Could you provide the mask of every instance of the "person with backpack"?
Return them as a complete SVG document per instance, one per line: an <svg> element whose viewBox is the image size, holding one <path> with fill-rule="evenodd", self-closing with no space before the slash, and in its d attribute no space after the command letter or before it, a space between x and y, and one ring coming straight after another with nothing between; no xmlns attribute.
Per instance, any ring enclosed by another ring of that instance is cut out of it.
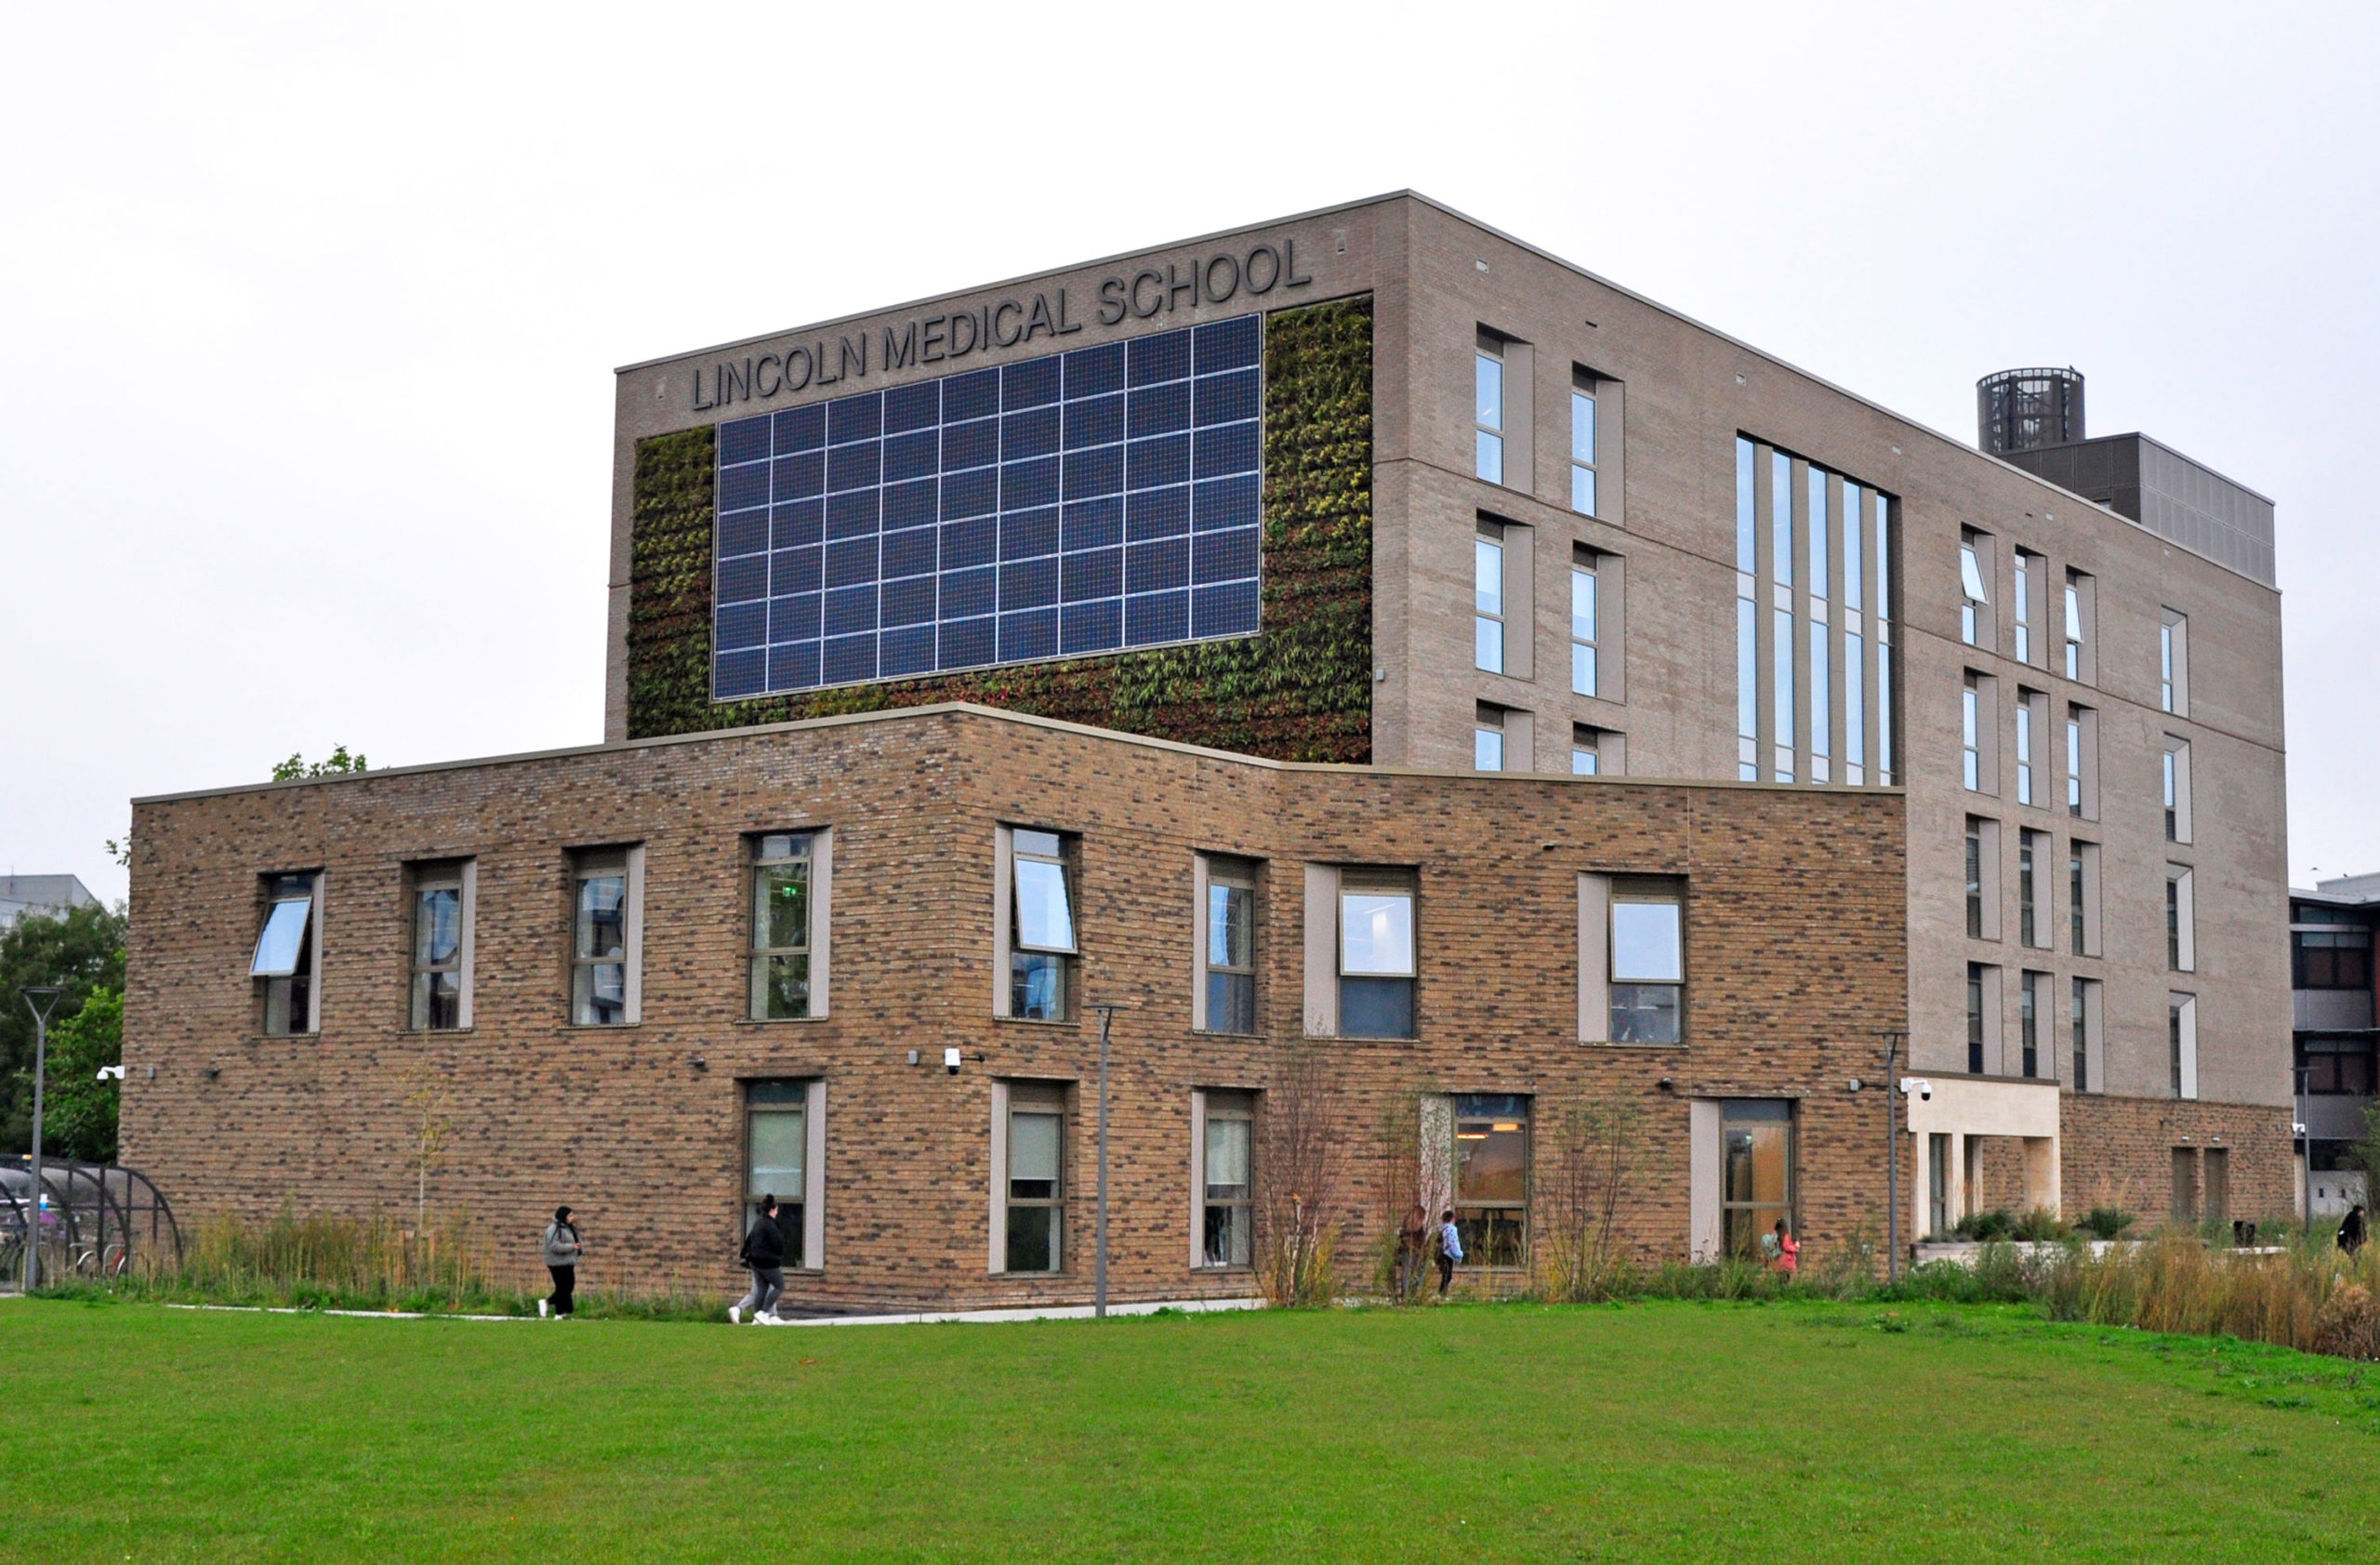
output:
<svg viewBox="0 0 2380 1565"><path fill-rule="evenodd" d="M1437 1235L1438 1248L1437 1264L1439 1274L1438 1294L1442 1299L1448 1293L1455 1268L1465 1257L1453 1210L1448 1209L1443 1212Z"/></svg>
<svg viewBox="0 0 2380 1565"><path fill-rule="evenodd" d="M576 1266L583 1254L583 1241L572 1219L572 1207L559 1206L542 1239L542 1256L554 1283L553 1293L537 1303L540 1318L567 1319L573 1314Z"/></svg>
<svg viewBox="0 0 2380 1565"><path fill-rule="evenodd" d="M783 1290L783 1266L786 1253L786 1239L777 1222L778 1204L773 1193L760 1197L759 1213L745 1238L740 1257L742 1264L751 1270L754 1280L750 1290L738 1304L730 1307L731 1323L741 1323L747 1313L754 1323L775 1322L774 1307Z"/></svg>

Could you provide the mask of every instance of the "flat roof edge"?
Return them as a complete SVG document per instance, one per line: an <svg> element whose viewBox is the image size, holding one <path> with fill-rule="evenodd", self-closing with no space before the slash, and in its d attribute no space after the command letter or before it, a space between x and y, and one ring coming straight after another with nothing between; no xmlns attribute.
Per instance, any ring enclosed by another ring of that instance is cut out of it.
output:
<svg viewBox="0 0 2380 1565"><path fill-rule="evenodd" d="M821 730L846 725L964 715L1276 772L1448 778L1499 784L1523 782L1608 787L1690 788L1815 796L1900 797L1903 787L1827 788L1722 778L1578 776L1565 773L1483 773L1465 769L1353 763L1291 762L1199 746L965 701L946 701L694 733L455 760L381 769L136 796L129 802L137 807L304 788L364 783L377 779L484 768Z"/></svg>

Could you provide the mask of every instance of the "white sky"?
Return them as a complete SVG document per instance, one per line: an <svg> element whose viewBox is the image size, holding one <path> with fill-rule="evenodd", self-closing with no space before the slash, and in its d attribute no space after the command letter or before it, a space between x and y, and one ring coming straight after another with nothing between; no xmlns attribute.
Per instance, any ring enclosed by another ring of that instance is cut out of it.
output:
<svg viewBox="0 0 2380 1565"><path fill-rule="evenodd" d="M100 842L125 831L130 795L262 779L279 757L347 744L387 766L599 739L614 365L1408 185L1947 432L1972 440L1975 378L2012 365L2077 364L2096 433L2141 429L2277 499L2287 630L2293 878L2380 869L2373 696L2380 684L2380 530L2372 524L2380 179L2380 7L1506 5L646 7L642 8L14 7L0 84L0 870L78 873L105 898L125 889Z"/></svg>

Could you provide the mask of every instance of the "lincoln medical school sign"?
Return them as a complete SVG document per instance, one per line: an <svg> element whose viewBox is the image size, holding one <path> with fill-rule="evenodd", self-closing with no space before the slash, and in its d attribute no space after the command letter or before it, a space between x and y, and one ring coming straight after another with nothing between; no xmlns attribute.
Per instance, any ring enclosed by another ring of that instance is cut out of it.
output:
<svg viewBox="0 0 2380 1565"><path fill-rule="evenodd" d="M1226 252L1104 278L1091 299L1070 298L1065 287L1000 300L961 312L912 318L904 323L787 349L714 364L694 373L692 406L698 413L748 401L763 401L868 375L871 365L887 372L965 358L977 351L1014 347L1045 335L1054 340L1081 332L1088 321L1104 328L1180 310L1311 285L1313 277L1300 272L1294 239L1258 244L1244 253Z"/></svg>

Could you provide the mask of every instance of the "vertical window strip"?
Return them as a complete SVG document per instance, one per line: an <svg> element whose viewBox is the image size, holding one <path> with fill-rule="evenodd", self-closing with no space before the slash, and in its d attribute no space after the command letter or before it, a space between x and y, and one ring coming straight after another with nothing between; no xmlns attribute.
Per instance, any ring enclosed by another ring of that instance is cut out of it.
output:
<svg viewBox="0 0 2380 1565"><path fill-rule="evenodd" d="M1791 458L1782 452L1772 451L1772 518L1773 544L1772 575L1778 585L1792 586L1793 551L1792 493L1791 479Z"/></svg>

